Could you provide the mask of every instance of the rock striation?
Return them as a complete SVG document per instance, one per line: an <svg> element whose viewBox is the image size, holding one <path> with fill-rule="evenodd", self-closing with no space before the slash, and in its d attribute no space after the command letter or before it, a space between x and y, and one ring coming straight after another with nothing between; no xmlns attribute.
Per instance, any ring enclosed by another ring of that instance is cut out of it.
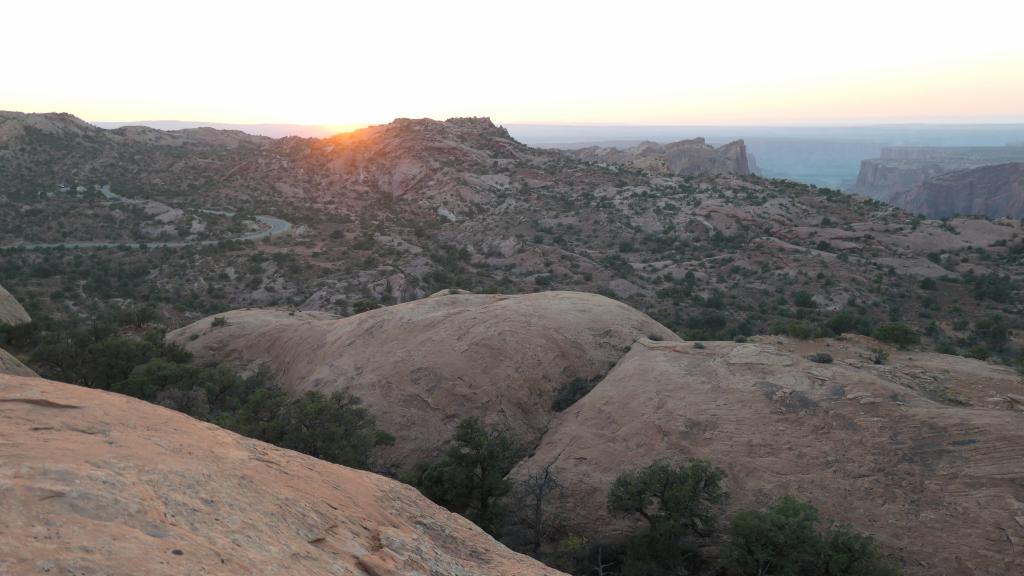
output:
<svg viewBox="0 0 1024 576"><path fill-rule="evenodd" d="M544 576L561 574L527 557L511 552L465 519L430 503L413 488L377 475L345 468L239 436L182 414L124 396L45 380L0 375L0 518L0 574L217 575L258 574L269 576L294 574L396 576L419 574L466 576L470 574Z"/></svg>
<svg viewBox="0 0 1024 576"><path fill-rule="evenodd" d="M646 141L627 149L604 147L591 147L564 151L581 160L629 166L657 174L683 175L718 174L752 174L744 140L737 140L716 148L707 144L703 137L664 144Z"/></svg>

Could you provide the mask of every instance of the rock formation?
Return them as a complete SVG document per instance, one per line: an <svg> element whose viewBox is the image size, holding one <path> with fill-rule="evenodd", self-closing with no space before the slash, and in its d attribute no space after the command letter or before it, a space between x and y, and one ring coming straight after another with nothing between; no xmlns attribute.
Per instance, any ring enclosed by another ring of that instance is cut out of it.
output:
<svg viewBox="0 0 1024 576"><path fill-rule="evenodd" d="M696 138L662 145L655 142L645 141L636 146L625 149L602 147L591 147L564 151L577 158L587 161L624 165L641 169L657 174L684 175L715 174L748 174L752 172L743 140L735 140L716 149L706 143L704 138Z"/></svg>
<svg viewBox="0 0 1024 576"><path fill-rule="evenodd" d="M19 302L0 284L0 324L14 325L31 322L31 318Z"/></svg>
<svg viewBox="0 0 1024 576"><path fill-rule="evenodd" d="M1024 218L1024 163L1006 163L945 173L929 178L910 189L894 193L889 202L910 212L922 214L930 218L943 218L958 215L979 215L994 218Z"/></svg>
<svg viewBox="0 0 1024 576"><path fill-rule="evenodd" d="M606 492L617 475L662 459L673 462L705 457L726 470L731 497L725 520L738 509L762 506L785 494L799 495L819 508L827 521L845 523L878 536L887 554L902 560L906 575L973 575L1018 573L1024 566L1018 552L1024 540L1024 387L1014 370L956 356L893 350L887 364L873 364L870 350L884 345L863 336L809 342L758 336L748 343L710 342L702 349L681 341L643 315L596 295L545 292L516 297L456 294L443 295L340 319L321 314L250 310L226 313L227 326L212 328L209 318L170 335L171 340L186 345L201 361L222 358L238 366L253 366L266 357L281 383L293 390L346 388L362 398L384 427L399 435L391 458L405 466L439 450L458 418L472 415L512 430L534 450L511 474L518 481L549 464L565 489L551 504L554 520L565 531L604 539L620 536L632 527L607 517ZM554 412L550 399L561 386L575 378L597 379L596 387L564 412ZM813 353L827 351L835 360L825 365L808 360Z"/></svg>
<svg viewBox="0 0 1024 576"><path fill-rule="evenodd" d="M1024 147L1014 146L996 147L884 147L879 158L862 160L857 182L849 191L887 202L896 194L909 191L930 179L951 172L1010 162L1024 162Z"/></svg>
<svg viewBox="0 0 1024 576"><path fill-rule="evenodd" d="M826 521L847 523L877 536L886 551L902 559L904 574L958 576L1015 574L1024 571L1024 411L1024 388L1012 370L953 356L895 352L888 365L874 365L867 359L872 340L858 337L831 343L795 343L766 337L750 343L715 342L699 350L690 343L640 341L589 394L554 419L538 448L511 474L518 479L547 465L565 487L553 504L554 515L568 531L586 534L602 527L614 533L630 528L609 518L604 502L611 483L621 472L645 466L658 459L680 463L689 458L707 458L728 472L729 512L764 506L784 494L797 495L818 507ZM806 357L814 350L834 354L834 364L815 364Z"/></svg>
<svg viewBox="0 0 1024 576"><path fill-rule="evenodd" d="M444 294L343 318L322 313L275 310L240 310L221 315L228 325L214 328L210 317L168 334L170 341L183 345L201 360L221 360L250 371L266 363L279 383L291 391L348 389L362 399L384 429L396 435L397 441L385 459L403 468L434 456L460 419L477 415L489 424L505 427L529 444L536 443L550 421L550 406L558 391L575 379L600 379L640 336L677 341L673 333L637 310L603 296L566 292L546 292L519 296Z"/></svg>
<svg viewBox="0 0 1024 576"><path fill-rule="evenodd" d="M289 575L298 574L396 576L419 574L462 576L473 574L520 576L560 574L531 559L509 551L466 520L432 504L412 488L374 474L352 470L236 435L210 424L124 396L44 380L0 375L0 518L0 574Z"/></svg>

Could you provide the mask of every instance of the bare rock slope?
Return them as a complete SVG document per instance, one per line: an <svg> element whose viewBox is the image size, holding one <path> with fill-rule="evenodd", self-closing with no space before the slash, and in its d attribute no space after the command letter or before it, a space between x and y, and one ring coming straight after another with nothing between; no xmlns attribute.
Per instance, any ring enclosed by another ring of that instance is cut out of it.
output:
<svg viewBox="0 0 1024 576"><path fill-rule="evenodd" d="M535 561L507 550L463 518L450 514L421 497L414 489L373 474L352 470L245 438L175 412L119 395L39 379L0 376L0 515L0 574L290 575L294 574L388 576L411 575L558 575Z"/></svg>
<svg viewBox="0 0 1024 576"><path fill-rule="evenodd" d="M585 397L557 417L532 456L519 464L512 476L519 478L548 465L565 486L553 508L566 530L582 533L600 526L613 533L628 527L609 519L604 504L609 487L619 474L661 459L672 462L705 457L725 470L731 498L728 512L764 506L784 494L794 495L816 504L826 521L844 522L877 536L885 551L902 561L905 574L962 576L1024 574L1024 389L1014 371L952 356L894 351L889 364L877 366L867 359L870 339L850 339L829 345L762 338L753 343L714 342L699 350L690 343L639 341L614 370ZM806 356L815 348L835 355L832 364L812 363Z"/></svg>
<svg viewBox="0 0 1024 576"><path fill-rule="evenodd" d="M551 404L558 391L573 380L601 378L639 337L678 340L671 331L631 307L599 295L570 292L546 292L522 295L443 294L343 318L316 312L290 312L282 310L238 310L222 315L228 325L215 328L211 317L170 333L169 340L183 345L201 360L226 361L236 367L253 370L266 363L280 384L293 391L347 389L361 398L385 430L397 435L396 445L385 458L402 467L433 456L459 420L474 415L490 424L506 427L527 443L536 443L551 419Z"/></svg>
<svg viewBox="0 0 1024 576"><path fill-rule="evenodd" d="M30 322L31 318L19 302L0 284L0 324L4 324L15 325Z"/></svg>

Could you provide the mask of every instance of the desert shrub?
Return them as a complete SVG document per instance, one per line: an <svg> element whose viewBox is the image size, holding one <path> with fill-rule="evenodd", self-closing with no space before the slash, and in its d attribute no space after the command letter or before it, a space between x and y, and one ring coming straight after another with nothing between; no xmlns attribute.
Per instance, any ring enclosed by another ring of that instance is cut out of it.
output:
<svg viewBox="0 0 1024 576"><path fill-rule="evenodd" d="M872 336L878 340L903 347L918 343L920 339L919 335L908 325L901 323L886 323L878 326L873 333Z"/></svg>
<svg viewBox="0 0 1024 576"><path fill-rule="evenodd" d="M833 358L830 354L823 352L819 352L810 356L809 358L812 362L825 364L829 364L833 362Z"/></svg>
<svg viewBox="0 0 1024 576"><path fill-rule="evenodd" d="M211 327L215 328L227 326L227 319L222 316L217 316L213 318L211 323Z"/></svg>
<svg viewBox="0 0 1024 576"><path fill-rule="evenodd" d="M743 576L888 576L898 574L882 557L873 538L845 526L831 529L822 534L817 529L819 518L816 507L786 495L768 509L760 511L740 511L734 518L728 531L728 539L722 551L723 558L734 573Z"/></svg>
<svg viewBox="0 0 1024 576"><path fill-rule="evenodd" d="M799 291L794 294L793 302L797 307L806 308L813 308L816 306L812 296L808 291Z"/></svg>
<svg viewBox="0 0 1024 576"><path fill-rule="evenodd" d="M834 335L839 335L845 333L871 334L874 329L874 321L868 317L850 310L844 310L825 322L826 328Z"/></svg>
<svg viewBox="0 0 1024 576"><path fill-rule="evenodd" d="M1002 275L995 273L990 273L975 277L973 284L973 293L975 297L980 300L986 299L1001 303L1010 303L1013 298L1013 283L1011 279L1008 275Z"/></svg>
<svg viewBox="0 0 1024 576"><path fill-rule="evenodd" d="M889 358L889 353L885 350L881 348L871 348L869 357L873 364L879 365L883 365L887 363Z"/></svg>
<svg viewBox="0 0 1024 576"><path fill-rule="evenodd" d="M999 314L994 314L975 323L975 331L974 338L985 344L990 349L997 351L1003 350L1006 346L1009 340L1009 331L1005 317Z"/></svg>
<svg viewBox="0 0 1024 576"><path fill-rule="evenodd" d="M492 535L497 533L505 512L500 500L511 491L512 483L506 477L518 460L521 453L518 444L511 435L501 430L485 427L475 416L460 421L443 456L435 462L422 466L415 482L423 493L434 502L466 517Z"/></svg>
<svg viewBox="0 0 1024 576"><path fill-rule="evenodd" d="M358 314L379 308L381 307L381 304L373 300L361 300L356 302L352 305L352 309L354 314Z"/></svg>
<svg viewBox="0 0 1024 576"><path fill-rule="evenodd" d="M394 444L393 436L378 429L375 420L362 405L359 398L346 391L335 391L328 395L318 391L309 391L296 398L290 398L282 389L272 386L263 386L246 399L235 415L225 420L228 427L242 434L342 465L365 469L369 467L372 453L377 446Z"/></svg>
<svg viewBox="0 0 1024 576"><path fill-rule="evenodd" d="M630 538L622 554L621 574L631 576L648 575L652 576L691 573L699 568L702 561L696 545L698 539L710 536L714 530L719 509L728 497L722 485L725 472L704 460L692 460L688 464L676 467L662 462L656 462L643 469L624 473L613 483L608 496L608 509L614 516L643 518L648 526Z"/></svg>
<svg viewBox="0 0 1024 576"><path fill-rule="evenodd" d="M723 551L726 562L736 573L745 576L766 576L772 574L798 576L815 574L821 545L816 529L818 514L814 507L791 497L784 497L765 511L742 511L736 514L728 531L728 540Z"/></svg>

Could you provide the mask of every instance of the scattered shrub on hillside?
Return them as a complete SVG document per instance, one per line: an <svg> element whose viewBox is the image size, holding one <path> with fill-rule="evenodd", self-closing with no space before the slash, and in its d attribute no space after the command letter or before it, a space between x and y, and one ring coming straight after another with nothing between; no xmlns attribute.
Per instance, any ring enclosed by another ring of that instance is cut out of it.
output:
<svg viewBox="0 0 1024 576"><path fill-rule="evenodd" d="M809 358L812 362L825 364L829 364L833 362L833 358L830 354L823 352L817 352L819 353L812 354Z"/></svg>
<svg viewBox="0 0 1024 576"><path fill-rule="evenodd" d="M883 365L887 363L889 358L889 353L885 350L881 348L871 348L869 357L873 364L879 365Z"/></svg>
<svg viewBox="0 0 1024 576"><path fill-rule="evenodd" d="M908 325L901 323L886 323L878 326L875 330L872 336L878 340L904 347L918 343L920 339L919 335Z"/></svg>
<svg viewBox="0 0 1024 576"><path fill-rule="evenodd" d="M217 316L213 318L211 323L211 327L215 328L227 326L227 321L226 317L221 316Z"/></svg>

